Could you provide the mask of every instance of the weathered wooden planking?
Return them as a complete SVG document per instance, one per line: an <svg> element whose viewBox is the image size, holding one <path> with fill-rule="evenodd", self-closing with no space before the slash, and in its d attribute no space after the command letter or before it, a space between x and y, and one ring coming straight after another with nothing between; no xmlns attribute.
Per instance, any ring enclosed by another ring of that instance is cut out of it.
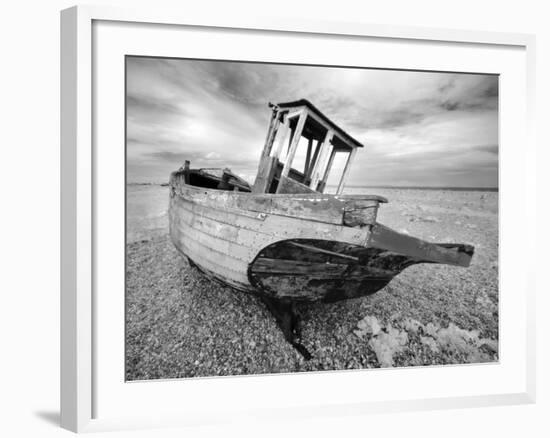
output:
<svg viewBox="0 0 550 438"><path fill-rule="evenodd" d="M335 257L352 261L356 262L360 259L357 257L328 250L314 246L300 243L292 241L288 242L288 244L295 247L299 248L308 252L318 253L326 255L331 257Z"/></svg>
<svg viewBox="0 0 550 438"><path fill-rule="evenodd" d="M342 276L348 267L348 264L317 263L305 262L297 260L289 260L265 258L261 257L254 262L252 269L254 274L262 273L277 274L307 275L318 278L332 278Z"/></svg>
<svg viewBox="0 0 550 438"><path fill-rule="evenodd" d="M220 196L223 198L227 195L227 191L209 189L201 187L192 186L185 183L184 178L183 171L176 171L171 174L170 181L171 188L174 193L178 193L183 196L191 194L195 195L202 192ZM366 194L343 194L339 195L315 193L305 194L295 197L301 199L335 199L341 201L375 200L381 203L388 203L387 198L378 195ZM280 199L282 200L294 198L286 194L261 194L237 193L236 195L245 198L251 197L255 198Z"/></svg>
<svg viewBox="0 0 550 438"><path fill-rule="evenodd" d="M254 193L266 193L270 187L276 168L277 158L270 156L263 156L260 160L260 162L255 182L252 191Z"/></svg>
<svg viewBox="0 0 550 438"><path fill-rule="evenodd" d="M304 219L267 214L255 218L240 214L235 211L229 211L218 204L210 205L198 204L175 195L171 200L171 210L175 210L171 217L186 213L177 210L190 210L197 217L209 218L223 226L234 229L236 233L228 238L239 239L241 244L246 239L248 246L252 247L256 252L254 256L264 247L278 241L292 239L304 239L331 240L358 245L363 245L368 240L370 230L353 228L327 223L321 223L313 224L309 221Z"/></svg>
<svg viewBox="0 0 550 438"><path fill-rule="evenodd" d="M204 265L200 265L194 260L190 257L187 257L192 265L198 269L210 279L215 280L224 284L230 287L241 291L247 293L258 293L255 289L248 284L244 284L240 282L236 282L228 278L221 276L217 273L208 269Z"/></svg>
<svg viewBox="0 0 550 438"><path fill-rule="evenodd" d="M248 263L250 259L250 255L252 248L220 237L197 224L196 226L191 227L184 221L180 221L179 224L174 224L173 227L180 232L183 237L189 235L192 239L202 243L213 252L225 255L230 255L231 257L242 261Z"/></svg>
<svg viewBox="0 0 550 438"><path fill-rule="evenodd" d="M357 263L321 263L290 259L259 257L253 263L249 272L255 275L265 274L276 275L280 275L307 276L312 279L318 280L327 279L340 279L344 280L351 279L391 279L411 264L388 266L384 269L376 268L369 265L364 265Z"/></svg>
<svg viewBox="0 0 550 438"><path fill-rule="evenodd" d="M392 278L387 277L365 277L361 278L353 277L344 277L316 279L305 275L291 275L252 274L251 277L253 284L261 293L266 295L271 298L279 300L288 300L304 302L314 302L318 301L331 302L347 299L360 297L372 294L386 286Z"/></svg>
<svg viewBox="0 0 550 438"><path fill-rule="evenodd" d="M417 238L399 233L378 223L371 228L372 233L369 242L369 246L387 250L419 260L468 267L474 250L472 246L461 244L437 244L426 242Z"/></svg>
<svg viewBox="0 0 550 438"><path fill-rule="evenodd" d="M170 226L170 234L177 249L187 256L202 269L211 271L221 280L229 282L233 284L238 284L240 289L245 290L252 290L246 274L248 264L246 260L236 255L236 251L231 251L229 246L225 245L229 242L221 241L215 237L201 232L199 230L185 227L172 222Z"/></svg>
<svg viewBox="0 0 550 438"><path fill-rule="evenodd" d="M375 223L377 215L377 206L355 206L351 207L346 207L344 212L343 221L344 224L351 227L355 227L357 226L362 227L367 225L371 225Z"/></svg>
<svg viewBox="0 0 550 438"><path fill-rule="evenodd" d="M269 194L253 194L206 189L189 186L176 181L172 186L174 196L179 195L198 204L209 205L217 205L224 208L253 212L272 214L341 225L343 221L345 209L353 209L356 205L378 207L380 202L386 202L385 198L372 195L325 195L316 193L288 194L277 195Z"/></svg>
<svg viewBox="0 0 550 438"><path fill-rule="evenodd" d="M368 232L331 224L319 224L315 227L311 227L311 222L302 219L268 215L262 218L252 217L226 210L217 206L200 205L174 194L170 201L170 234L177 248L196 263L201 269L211 272L220 280L224 280L242 290L252 290L253 286L248 282L247 274L249 265L264 248L276 242L294 238L329 239L355 244L365 243L368 239Z"/></svg>
<svg viewBox="0 0 550 438"><path fill-rule="evenodd" d="M240 284L243 289L251 289L246 273L247 271L247 265L242 261L220 253L211 249L201 241L194 240L194 236L187 234L181 237L185 237L179 241L179 249L187 256L193 260L197 265L213 272L221 279L227 279Z"/></svg>
<svg viewBox="0 0 550 438"><path fill-rule="evenodd" d="M249 195L243 196L239 193L201 189L197 190L184 188L177 194L198 204L211 206L216 205L220 208L279 215L336 224L342 224L345 202L326 197L306 195L295 196L281 195Z"/></svg>
<svg viewBox="0 0 550 438"><path fill-rule="evenodd" d="M272 146L273 142L278 130L280 121L277 116L276 111L273 111L270 120L267 134L262 153L262 156L269 156Z"/></svg>
<svg viewBox="0 0 550 438"><path fill-rule="evenodd" d="M189 235L195 240L202 242L212 251L233 257L242 261L243 263L248 264L253 257L257 249L252 238L256 233L248 229L228 223L224 223L214 219L210 218L205 214L197 214L192 211L192 206L187 206L183 204L179 206L172 205L172 210L170 227L179 232L182 237ZM226 221L231 219L224 218ZM209 216L215 216L213 213Z"/></svg>
<svg viewBox="0 0 550 438"><path fill-rule="evenodd" d="M291 178L282 176L280 179L277 191L277 193L286 194L296 194L311 193L315 193L315 191L303 184Z"/></svg>

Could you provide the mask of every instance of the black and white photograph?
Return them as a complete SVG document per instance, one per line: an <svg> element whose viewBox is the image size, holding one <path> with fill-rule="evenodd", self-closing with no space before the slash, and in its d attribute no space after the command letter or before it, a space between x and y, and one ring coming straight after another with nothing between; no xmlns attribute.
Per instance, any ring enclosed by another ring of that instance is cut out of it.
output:
<svg viewBox="0 0 550 438"><path fill-rule="evenodd" d="M127 381L381 368L455 365L499 362L498 204L499 170L499 75L248 62L244 61L125 56L126 168L125 377Z"/></svg>
<svg viewBox="0 0 550 438"><path fill-rule="evenodd" d="M550 437L550 381L544 371L550 366L550 330L548 282L550 155L550 28L544 2L393 0L382 2L344 0L334 3L287 0L270 3L249 0L186 2L171 0L101 0L88 3L31 0L3 4L2 135L2 348L2 437L61 438L73 433L100 437L307 438L401 438Z"/></svg>

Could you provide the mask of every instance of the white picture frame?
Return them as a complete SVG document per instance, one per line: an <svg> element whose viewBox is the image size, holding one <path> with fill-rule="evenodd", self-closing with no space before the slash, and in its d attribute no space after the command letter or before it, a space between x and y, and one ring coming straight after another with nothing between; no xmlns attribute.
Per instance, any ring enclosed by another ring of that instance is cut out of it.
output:
<svg viewBox="0 0 550 438"><path fill-rule="evenodd" d="M283 415L291 418L411 410L531 403L535 400L534 271L526 262L517 264L513 277L501 277L502 287L513 281L518 297L501 303L502 359L488 371L481 366L427 367L411 371L395 370L313 373L307 375L263 376L141 383L137 385L119 380L120 387L130 387L130 393L124 394L109 383L116 378L101 352L105 345L103 333L106 328L120 333L120 324L111 323L118 314L106 311L106 300L97 301L98 285L116 284L116 274L105 274L98 268L103 262L99 255L106 245L97 241L98 223L106 219L99 216L97 205L105 201L97 184L98 172L111 176L103 184L118 183L123 172L115 161L109 165L93 151L102 134L94 124L101 119L102 96L95 93L98 83L108 72L94 63L105 53L106 61L125 52L126 47L115 40L117 30L113 26L129 24L135 44L146 27L153 33L171 32L177 29L199 30L203 34L235 30L251 40L265 34L275 38L290 36L297 38L312 36L359 42L366 40L390 44L445 48L453 51L482 49L502 54L504 60L482 70L510 77L510 99L502 102L518 102L520 113L503 113L525 117L515 119L515 131L505 130L501 140L504 145L521 140L522 150L506 146L501 157L501 229L514 223L512 200L520 198L526 205L535 206L534 143L532 128L534 101L534 37L530 35L375 25L362 23L345 23L238 16L232 18L196 15L191 11L131 10L106 7L78 6L61 12L61 388L61 426L75 432L213 423L245 418L269 418ZM450 374L486 381L483 373L498 376L492 384L475 391L470 388L447 393L443 390L418 397L421 391L405 393L403 386L394 390L388 397L369 398L336 389L353 383L388 379L388 374L398 382L414 379L419 385L432 379L449 379ZM290 407L274 392L271 406L255 400L255 407L237 400L235 410L223 409L224 396L242 388L244 394L255 394L251 388L273 388L288 385L314 387L326 384L325 396L299 400ZM201 399L193 400L194 410L159 405L116 411L123 397L152 399L170 391L170 397L186 396L194 391L219 394L220 404L208 409ZM516 213L525 225L522 241L513 243L516 250L531 251L535 241L534 213L526 208ZM108 346L117 358L121 356L120 343ZM457 60L447 54L449 69L456 71ZM95 27L102 22L112 26L104 32ZM112 37L111 52L107 53L105 40ZM104 393L113 398L112 406L107 406ZM515 335L510 335L509 324L516 324ZM398 69L405 61L385 66ZM471 61L491 65L491 59ZM506 353L519 346L514 357ZM517 168L512 178L510 170L516 162ZM115 144L113 154L121 153ZM510 251L511 244L500 251ZM110 252L117 253L114 245Z"/></svg>

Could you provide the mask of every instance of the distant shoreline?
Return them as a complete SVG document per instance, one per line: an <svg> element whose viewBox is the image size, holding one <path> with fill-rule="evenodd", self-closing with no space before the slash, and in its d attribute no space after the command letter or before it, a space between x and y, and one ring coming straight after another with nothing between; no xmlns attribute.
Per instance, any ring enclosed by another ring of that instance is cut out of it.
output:
<svg viewBox="0 0 550 438"><path fill-rule="evenodd" d="M444 191L442 190L451 191L470 191L493 192L497 192L499 191L498 187L458 187L436 186L400 186L378 185L346 185L347 188L372 188L389 189L412 190L435 190Z"/></svg>
<svg viewBox="0 0 550 438"><path fill-rule="evenodd" d="M435 186L400 186L378 185L346 185L347 188L352 188L356 189L360 188L373 189L389 189L412 190L457 191L467 191L490 192L497 192L499 191L498 187L457 187ZM168 186L168 183L148 182L131 182L126 184L129 186Z"/></svg>
<svg viewBox="0 0 550 438"><path fill-rule="evenodd" d="M132 186L167 186L170 184L166 182L161 183L157 182L130 182L125 185Z"/></svg>

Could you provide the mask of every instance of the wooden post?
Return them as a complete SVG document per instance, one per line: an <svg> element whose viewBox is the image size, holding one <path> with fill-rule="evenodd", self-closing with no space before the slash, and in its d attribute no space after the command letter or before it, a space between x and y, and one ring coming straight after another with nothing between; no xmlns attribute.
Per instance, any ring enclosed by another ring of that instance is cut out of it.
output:
<svg viewBox="0 0 550 438"><path fill-rule="evenodd" d="M319 156L320 148L321 150L322 141L318 139L315 149L315 151L312 158L306 174L305 177L306 180L311 178L312 173L314 168L316 165Z"/></svg>
<svg viewBox="0 0 550 438"><path fill-rule="evenodd" d="M297 148L301 135L307 116L308 111L305 108L301 113L296 127L293 134L287 158L281 174L281 178L287 177L291 167Z"/></svg>
<svg viewBox="0 0 550 438"><path fill-rule="evenodd" d="M313 139L309 138L308 143L306 158L304 165L304 178L306 178L310 164L312 148L313 144Z"/></svg>
<svg viewBox="0 0 550 438"><path fill-rule="evenodd" d="M283 125L281 130L279 131L279 135L280 135L276 151L275 152L274 157L279 158L281 154L288 131L289 127L288 118L286 114L284 114L283 117L282 125Z"/></svg>
<svg viewBox="0 0 550 438"><path fill-rule="evenodd" d="M189 175L190 169L190 162L189 160L185 160L183 169L184 171L184 180L186 184L190 184L190 173Z"/></svg>
<svg viewBox="0 0 550 438"><path fill-rule="evenodd" d="M259 161L258 168L252 191L256 193L264 193L267 189L270 182L269 177L273 163L272 157L269 157L272 147L280 122L277 107L274 107L270 121L268 132L262 153Z"/></svg>
<svg viewBox="0 0 550 438"><path fill-rule="evenodd" d="M277 158L270 156L261 157L260 164L252 190L253 193L267 193L271 184L273 176L276 166Z"/></svg>
<svg viewBox="0 0 550 438"><path fill-rule="evenodd" d="M310 189L316 190L316 188L320 178L320 173L323 165L326 159L326 157L329 147L331 141L334 135L334 131L328 130L322 145L318 160L315 164L314 169L312 173L312 179L310 185Z"/></svg>
<svg viewBox="0 0 550 438"><path fill-rule="evenodd" d="M296 126L292 127L291 128L290 124L289 122L289 127L290 133L288 141L287 150L285 158L289 156L290 149L292 144L292 140L294 136L294 133L296 129Z"/></svg>
<svg viewBox="0 0 550 438"><path fill-rule="evenodd" d="M333 148L327 165L325 169L325 171L323 177L320 182L321 184L319 192L323 192L325 187L326 187L326 183L330 174L336 153L336 149Z"/></svg>
<svg viewBox="0 0 550 438"><path fill-rule="evenodd" d="M354 147L350 153L347 161L337 190L337 194L341 194L344 188L345 183L351 167L351 164L354 158L357 148Z"/></svg>
<svg viewBox="0 0 550 438"><path fill-rule="evenodd" d="M269 124L268 131L262 153L262 157L268 156L270 154L274 138L278 129L279 124L278 111L274 109L271 116Z"/></svg>
<svg viewBox="0 0 550 438"><path fill-rule="evenodd" d="M225 168L222 174L221 181L217 184L217 189L226 190L230 190L230 186L229 181L231 177L229 168Z"/></svg>

